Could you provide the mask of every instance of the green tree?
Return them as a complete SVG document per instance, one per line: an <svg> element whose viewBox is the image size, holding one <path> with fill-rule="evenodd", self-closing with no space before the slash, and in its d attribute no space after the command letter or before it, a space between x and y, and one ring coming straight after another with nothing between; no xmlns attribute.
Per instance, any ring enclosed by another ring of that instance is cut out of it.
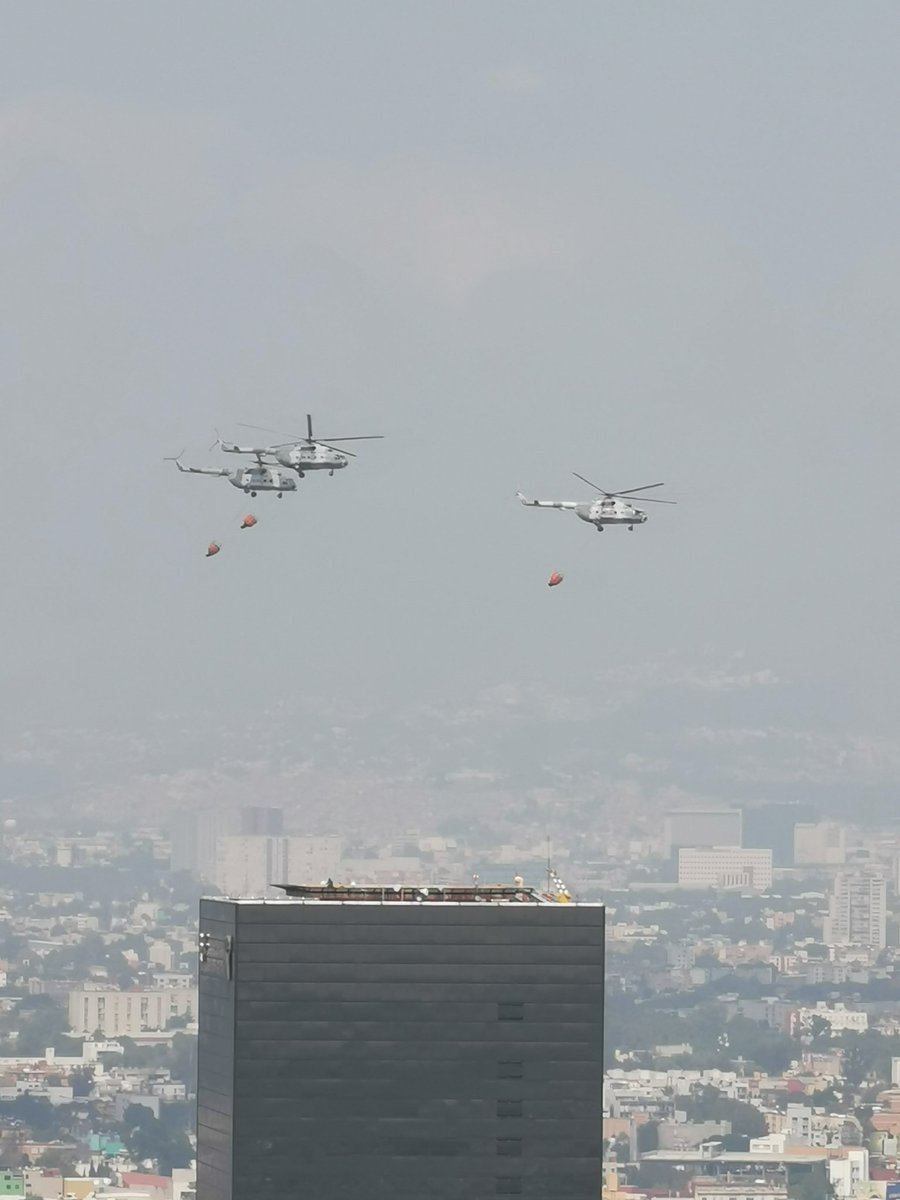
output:
<svg viewBox="0 0 900 1200"><path fill-rule="evenodd" d="M19 1035L16 1042L17 1052L23 1055L41 1055L47 1047L55 1047L58 1041L69 1029L67 1016L60 1005L56 1004L51 997L37 996L29 999L50 1000L49 1004L25 1008L25 1000L19 1005L17 1011L22 1012L24 1018L20 1024Z"/></svg>
<svg viewBox="0 0 900 1200"><path fill-rule="evenodd" d="M831 1037L831 1024L824 1018L815 1014L811 1019L809 1029L810 1035L814 1045L818 1045L830 1041Z"/></svg>
<svg viewBox="0 0 900 1200"><path fill-rule="evenodd" d="M833 1189L822 1166L816 1166L802 1175L794 1182L789 1185L788 1194L791 1200L827 1200L834 1195Z"/></svg>
<svg viewBox="0 0 900 1200"><path fill-rule="evenodd" d="M630 1141L627 1135L623 1134L618 1134L614 1141L612 1148L614 1159L618 1162L628 1162L630 1158Z"/></svg>
<svg viewBox="0 0 900 1200"><path fill-rule="evenodd" d="M742 1016L735 1016L728 1024L726 1028L729 1043L727 1056L731 1061L738 1057L749 1060L768 1073L776 1074L786 1069L797 1054L795 1043L785 1034L772 1029L763 1022L757 1022Z"/></svg>
<svg viewBox="0 0 900 1200"><path fill-rule="evenodd" d="M72 1177L76 1175L75 1159L71 1150L65 1149L59 1149L51 1147L38 1158L37 1162L40 1167L59 1170L63 1177Z"/></svg>
<svg viewBox="0 0 900 1200"><path fill-rule="evenodd" d="M739 1151L745 1149L745 1139L763 1137L768 1131L767 1121L761 1111L753 1105L726 1097L716 1088L708 1085L694 1093L684 1104L689 1120L731 1122L731 1135L724 1139L725 1149Z"/></svg>
<svg viewBox="0 0 900 1200"><path fill-rule="evenodd" d="M160 1174L170 1175L174 1167L188 1167L192 1158L191 1146L183 1130L169 1128L155 1117L149 1109L142 1105L132 1105L126 1108L123 1122L126 1143L131 1154L137 1162L149 1159L154 1161Z"/></svg>
<svg viewBox="0 0 900 1200"><path fill-rule="evenodd" d="M659 1149L659 1123L655 1121L650 1121L638 1126L637 1133L637 1148L639 1156Z"/></svg>
<svg viewBox="0 0 900 1200"><path fill-rule="evenodd" d="M52 1140L58 1137L62 1129L63 1117L59 1110L54 1108L46 1098L22 1095L13 1100L0 1102L0 1120L6 1125L10 1119L20 1121L31 1129L37 1140Z"/></svg>
<svg viewBox="0 0 900 1200"><path fill-rule="evenodd" d="M94 1087L94 1067L80 1067L71 1072L70 1077L70 1083L73 1089L73 1098L83 1098L89 1096Z"/></svg>

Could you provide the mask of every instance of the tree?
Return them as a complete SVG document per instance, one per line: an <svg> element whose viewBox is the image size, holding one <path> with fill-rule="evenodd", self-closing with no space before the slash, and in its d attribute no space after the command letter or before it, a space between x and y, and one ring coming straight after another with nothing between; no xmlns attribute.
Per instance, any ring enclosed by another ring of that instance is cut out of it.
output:
<svg viewBox="0 0 900 1200"><path fill-rule="evenodd" d="M643 1190L664 1189L670 1194L679 1194L679 1190L685 1186L684 1173L672 1165L652 1160L648 1160L640 1163L633 1176L629 1176L629 1184L633 1184Z"/></svg>
<svg viewBox="0 0 900 1200"><path fill-rule="evenodd" d="M76 1176L76 1166L71 1150L54 1148L50 1147L37 1160L39 1167L59 1170L63 1177Z"/></svg>
<svg viewBox="0 0 900 1200"><path fill-rule="evenodd" d="M94 1067L80 1067L71 1072L70 1077L70 1083L73 1089L73 1098L85 1098L90 1095L94 1085Z"/></svg>
<svg viewBox="0 0 900 1200"><path fill-rule="evenodd" d="M148 1158L156 1162L159 1173L170 1175L173 1168L189 1166L192 1159L192 1148L183 1130L169 1128L155 1117L148 1107L132 1104L125 1109L123 1124L126 1132L125 1140L131 1154L138 1163Z"/></svg>
<svg viewBox="0 0 900 1200"><path fill-rule="evenodd" d="M843 1077L849 1086L855 1089L859 1087L866 1076L872 1064L870 1057L866 1052L867 1048L863 1044L861 1036L857 1034L844 1037L843 1059L842 1063Z"/></svg>
<svg viewBox="0 0 900 1200"><path fill-rule="evenodd" d="M637 1148L639 1156L659 1149L659 1123L655 1121L650 1121L638 1126L637 1131Z"/></svg>
<svg viewBox="0 0 900 1200"><path fill-rule="evenodd" d="M803 1174L794 1182L789 1185L788 1192L790 1200L827 1200L834 1195L833 1189L824 1170L821 1166L816 1166Z"/></svg>
<svg viewBox="0 0 900 1200"><path fill-rule="evenodd" d="M763 1022L758 1022L742 1016L736 1016L727 1024L728 1046L728 1058L732 1060L738 1057L750 1060L764 1071L774 1074L786 1069L796 1055L796 1047L793 1041L785 1034L772 1029Z"/></svg>
<svg viewBox="0 0 900 1200"><path fill-rule="evenodd" d="M0 1117L5 1125L10 1118L20 1121L31 1130L37 1140L51 1140L59 1135L61 1117L46 1098L21 1095L10 1101L0 1101Z"/></svg>
<svg viewBox="0 0 900 1200"><path fill-rule="evenodd" d="M20 1004L18 1011L25 1009L25 1018L21 1023L19 1034L16 1044L18 1053L25 1055L41 1055L46 1048L55 1046L58 1040L69 1028L67 1016L61 1007L51 997L37 996L28 999L50 1000L50 1004L25 1008L25 1000Z"/></svg>
<svg viewBox="0 0 900 1200"><path fill-rule="evenodd" d="M825 1018L815 1014L810 1020L809 1031L813 1044L820 1044L831 1039L831 1024Z"/></svg>
<svg viewBox="0 0 900 1200"><path fill-rule="evenodd" d="M630 1140L627 1135L619 1133L614 1140L612 1148L615 1161L620 1162L628 1162L630 1158Z"/></svg>
<svg viewBox="0 0 900 1200"><path fill-rule="evenodd" d="M196 1103L187 1101L166 1101L161 1104L159 1120L167 1128L176 1132L193 1131L196 1119Z"/></svg>
<svg viewBox="0 0 900 1200"><path fill-rule="evenodd" d="M739 1152L746 1148L746 1139L765 1136L768 1131L767 1121L761 1111L751 1104L726 1098L717 1088L708 1085L693 1094L684 1104L689 1120L731 1122L731 1134L724 1139L725 1149Z"/></svg>

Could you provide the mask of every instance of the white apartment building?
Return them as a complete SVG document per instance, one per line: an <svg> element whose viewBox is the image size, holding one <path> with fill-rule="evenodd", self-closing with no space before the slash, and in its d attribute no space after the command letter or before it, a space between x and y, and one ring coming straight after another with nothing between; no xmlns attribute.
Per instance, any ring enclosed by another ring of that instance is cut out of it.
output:
<svg viewBox="0 0 900 1200"><path fill-rule="evenodd" d="M152 965L158 966L167 971L172 969L173 961L174 957L172 948L167 941L160 940L153 940L148 947L148 962Z"/></svg>
<svg viewBox="0 0 900 1200"><path fill-rule="evenodd" d="M793 1013L791 1034L810 1031L814 1017L818 1017L827 1022L831 1030L831 1035L846 1031L861 1033L868 1029L868 1015L866 1011L848 1009L840 1002L830 1006L820 1000L814 1007L800 1007Z"/></svg>
<svg viewBox="0 0 900 1200"><path fill-rule="evenodd" d="M680 887L701 889L706 888L766 891L771 887L773 876L773 855L771 849L752 849L729 846L681 848L678 853L678 883Z"/></svg>
<svg viewBox="0 0 900 1200"><path fill-rule="evenodd" d="M145 1031L165 1030L172 1017L196 1018L198 990L196 986L190 988L178 988L140 991L121 991L117 989L86 988L72 989L68 995L68 1014L70 1027L75 1036L89 1036L99 1029L106 1038L135 1035Z"/></svg>
<svg viewBox="0 0 900 1200"><path fill-rule="evenodd" d="M828 1170L829 1181L833 1188L836 1200L850 1200L859 1193L860 1186L869 1181L868 1151L864 1148L847 1149L845 1157L829 1159Z"/></svg>
<svg viewBox="0 0 900 1200"><path fill-rule="evenodd" d="M836 877L829 903L829 914L824 923L824 940L829 945L856 945L878 950L885 949L887 938L886 922L887 916L887 887L885 878L861 873L842 872Z"/></svg>
<svg viewBox="0 0 900 1200"><path fill-rule="evenodd" d="M330 877L337 877L340 873L342 843L339 837L283 837L260 835L229 835L217 839L214 883L224 895L235 897L263 897L272 885L286 883L317 884Z"/></svg>

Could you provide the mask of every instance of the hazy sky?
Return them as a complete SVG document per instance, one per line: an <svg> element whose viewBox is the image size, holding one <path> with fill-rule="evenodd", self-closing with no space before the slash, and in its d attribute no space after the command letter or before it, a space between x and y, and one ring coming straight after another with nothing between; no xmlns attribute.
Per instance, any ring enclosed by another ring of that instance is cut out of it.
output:
<svg viewBox="0 0 900 1200"><path fill-rule="evenodd" d="M7 733L46 722L103 725L167 709L237 713L271 697L363 695L406 706L510 683L605 692L630 679L653 685L668 661L723 688L759 690L759 721L891 736L898 725L898 389L900 385L900 100L896 64L900 14L897 4L476 0L49 3L9 0L0 50L0 170L2 273L0 332L4 457L3 722ZM214 428L234 437L241 421L299 431L309 409L322 436L381 433L340 476L307 478L294 496L253 500L259 526L238 532L246 501L224 481L179 476L164 454L215 465ZM585 498L573 469L612 489L664 481L677 509L652 505L646 527L598 534L571 515L521 509L513 493ZM684 698L669 676L665 699L676 720Z"/></svg>

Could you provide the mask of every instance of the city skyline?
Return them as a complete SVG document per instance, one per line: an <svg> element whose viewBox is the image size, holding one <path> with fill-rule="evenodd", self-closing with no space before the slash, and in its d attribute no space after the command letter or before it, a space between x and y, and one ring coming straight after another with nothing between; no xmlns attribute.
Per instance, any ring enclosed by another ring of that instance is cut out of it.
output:
<svg viewBox="0 0 900 1200"><path fill-rule="evenodd" d="M891 5L872 4L863 19L834 3L828 21L808 22L801 6L763 17L753 5L681 7L686 42L672 55L670 20L658 6L579 6L570 21L498 2L489 16L480 5L387 5L381 20L405 34L374 57L368 6L262 6L247 23L238 9L171 9L183 54L171 57L165 7L104 5L56 13L50 40L42 6L17 6L2 100L9 295L3 340L10 445L53 448L57 463L36 488L23 455L12 454L5 478L18 510L6 529L17 580L0 601L6 626L18 630L4 662L0 737L8 766L25 733L60 727L146 733L160 712L231 718L285 694L351 708L358 699L397 715L452 699L461 707L494 688L570 688L595 705L610 698L610 678L664 678L674 652L685 684L647 699L670 724L710 667L736 677L752 716L715 732L723 741L745 728L826 743L836 759L850 740L898 770L893 561L881 551L897 418L891 383L895 162L879 139L897 104L884 50L899 19ZM373 428L386 433L336 478L303 480L299 495L258 507L259 526L237 538L238 506L215 485L178 475L160 459L185 447L206 462L213 433L245 420L293 432L309 409L325 434ZM611 488L663 478L678 508L657 510L645 528L603 541L553 513L523 513L513 491L563 489L575 469ZM235 531L215 561L202 558L208 541ZM270 664L247 692L244 663ZM566 583L548 593L546 576L558 568ZM276 573L280 587L259 588L261 572ZM292 45L291 70L273 70Z"/></svg>

